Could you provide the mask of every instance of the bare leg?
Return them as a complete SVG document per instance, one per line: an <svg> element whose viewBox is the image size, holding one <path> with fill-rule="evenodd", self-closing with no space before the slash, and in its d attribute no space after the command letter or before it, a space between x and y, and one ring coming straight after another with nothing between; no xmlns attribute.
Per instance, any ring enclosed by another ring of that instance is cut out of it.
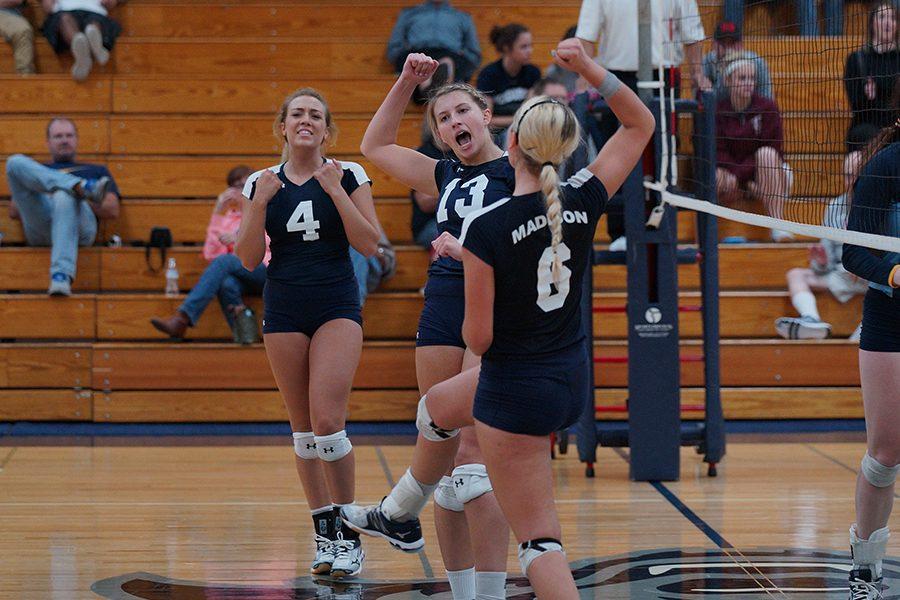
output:
<svg viewBox="0 0 900 600"><path fill-rule="evenodd" d="M298 333L276 333L263 336L269 362L278 387L284 399L293 432L312 432L309 410L309 380L308 357L310 341L305 335ZM295 456L296 468L310 509L315 510L332 504L320 460L305 460Z"/></svg>
<svg viewBox="0 0 900 600"><path fill-rule="evenodd" d="M473 500L464 504L465 518L468 523L470 537L475 559L475 567L478 572L506 572L509 541L509 527L493 492L488 492ZM480 449L474 427L464 427L461 432L461 443L455 461L455 465L476 464L485 464L485 460Z"/></svg>
<svg viewBox="0 0 900 600"><path fill-rule="evenodd" d="M64 13L60 15L59 24L59 36L65 41L66 45L70 46L76 34L81 33L76 20L70 13Z"/></svg>
<svg viewBox="0 0 900 600"><path fill-rule="evenodd" d="M864 404L869 455L884 466L891 467L900 463L900 397L897 392L900 387L900 353L859 351L860 372ZM872 485L860 474L857 484L856 497L857 533L861 539L866 539L875 531L886 526L891 513L894 499L894 485L880 488Z"/></svg>
<svg viewBox="0 0 900 600"><path fill-rule="evenodd" d="M420 394L425 395L433 386L458 374L462 368L465 351L461 348L448 346L429 346L416 348L416 368ZM459 442L458 436L448 441L434 442L426 440L420 433L417 439L410 471L417 481L429 485L437 484L440 479L451 467Z"/></svg>
<svg viewBox="0 0 900 600"><path fill-rule="evenodd" d="M547 437L511 434L476 421L476 431L497 499L519 543L539 538L561 539L561 530L552 492L553 481ZM558 552L546 552L532 562L526 574L538 598L542 600L575 599L579 597L566 557Z"/></svg>
<svg viewBox="0 0 900 600"><path fill-rule="evenodd" d="M762 199L769 215L775 218L783 219L783 207L788 195L787 182L782 160L775 148L766 146L756 151L756 170L755 185L751 188L756 196Z"/></svg>
<svg viewBox="0 0 900 600"><path fill-rule="evenodd" d="M311 340L309 354L310 388L309 394L312 429L316 436L330 435L345 429L348 401L362 346L362 329L359 324L348 319L335 319L321 326ZM333 502L339 504L349 504L355 500L355 459L352 451L337 461L324 461L323 467Z"/></svg>
<svg viewBox="0 0 900 600"><path fill-rule="evenodd" d="M731 173L725 169L721 168L716 168L716 186L718 199L718 203L722 205L733 205L739 200L740 194L737 178Z"/></svg>

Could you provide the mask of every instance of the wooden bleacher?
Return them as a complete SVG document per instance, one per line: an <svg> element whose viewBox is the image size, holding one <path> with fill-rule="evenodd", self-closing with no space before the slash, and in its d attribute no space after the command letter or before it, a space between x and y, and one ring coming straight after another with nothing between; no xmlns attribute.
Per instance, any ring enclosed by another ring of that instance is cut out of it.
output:
<svg viewBox="0 0 900 600"><path fill-rule="evenodd" d="M272 116L286 94L304 84L321 89L328 98L341 132L332 151L339 159L359 161L373 179L377 213L398 251L398 274L369 299L364 312L366 340L349 405L352 421L413 420L417 398L413 343L428 255L411 243L407 190L359 156L359 141L367 123L394 79L383 49L397 13L418 0L339 0L326 6L311 1L259 0L229 4L192 0L132 0L115 14L124 27L111 62L80 85L68 78L69 60L56 58L43 38L37 40L38 77L0 76L0 162L17 151L45 159L44 128L50 114L73 115L80 129L80 159L108 165L125 197L119 219L102 224L98 242L120 235L127 247L81 249L74 297L63 299L45 296L49 250L25 247L21 226L7 218L8 186L0 175L0 388L0 419L124 422L268 421L286 419L261 345L236 348L214 301L185 343L168 342L148 324L150 316L170 314L181 300L163 296L164 274L147 269L142 248L128 245L145 240L152 225L167 225L173 233L182 289L194 285L205 265L199 252L212 204L229 168L242 162L255 169L276 163L279 148L272 134ZM820 296L822 316L834 325L836 340L818 343L774 340L773 319L792 312L785 289L785 270L807 264L808 243L768 245L766 231L721 221L721 236L741 236L758 243L720 246L722 298L722 394L726 417L739 419L862 417L855 345L842 340L859 323L860 301L841 305L828 296ZM795 171L795 196L840 192L839 164L848 117L841 83L821 76L843 60L848 40L818 38L801 41L816 51L799 64L782 39L748 37L747 47L781 50L770 60L776 96L784 112L788 159ZM544 68L557 38L578 18L578 0L458 0L455 5L473 14L486 62L496 59L486 36L493 24L519 20L533 28L536 64ZM619 363L597 365L597 406L623 406L627 369ZM596 318L598 356L614 357L626 354L624 315L605 314ZM622 305L625 282L624 266L595 267L596 304ZM702 363L683 364L684 404L702 401ZM700 355L698 313L682 313L683 356ZM746 31L774 35L777 16L756 6L748 8ZM679 266L683 305L698 304L696 267ZM401 127L401 142L416 145L422 109L410 107ZM720 0L700 0L704 25L710 33L719 17ZM679 214L679 238L688 244L695 238L692 214ZM0 73L12 72L11 52L0 44ZM820 113L807 112L809 95L819 98ZM609 242L602 223L595 237L600 244ZM815 147L798 139L819 139Z"/></svg>

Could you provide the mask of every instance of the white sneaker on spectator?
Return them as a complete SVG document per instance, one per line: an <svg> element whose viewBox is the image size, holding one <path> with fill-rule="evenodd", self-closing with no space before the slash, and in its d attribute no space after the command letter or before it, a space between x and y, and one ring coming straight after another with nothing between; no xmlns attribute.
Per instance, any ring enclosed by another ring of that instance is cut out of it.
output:
<svg viewBox="0 0 900 600"><path fill-rule="evenodd" d="M88 40L91 53L96 61L100 65L105 65L109 62L110 55L109 51L103 46L102 34L99 28L96 24L92 23L85 28L84 32Z"/></svg>
<svg viewBox="0 0 900 600"><path fill-rule="evenodd" d="M783 317L776 320L775 325L776 331L785 339L823 339L829 337L831 330L831 325L808 315L800 317Z"/></svg>
<svg viewBox="0 0 900 600"><path fill-rule="evenodd" d="M83 33L79 32L73 38L70 47L74 59L74 63L71 70L71 74L74 80L79 81L84 81L90 73L92 66L92 62L90 44L87 36Z"/></svg>
<svg viewBox="0 0 900 600"><path fill-rule="evenodd" d="M71 280L69 276L63 273L54 273L51 278L48 290L48 295L66 297L71 295Z"/></svg>
<svg viewBox="0 0 900 600"><path fill-rule="evenodd" d="M627 240L625 236L620 236L611 242L608 249L613 252L622 251L626 251L627 247Z"/></svg>
<svg viewBox="0 0 900 600"><path fill-rule="evenodd" d="M790 232L782 230L774 229L771 232L771 237L774 242L778 243L791 242L795 240L795 236Z"/></svg>

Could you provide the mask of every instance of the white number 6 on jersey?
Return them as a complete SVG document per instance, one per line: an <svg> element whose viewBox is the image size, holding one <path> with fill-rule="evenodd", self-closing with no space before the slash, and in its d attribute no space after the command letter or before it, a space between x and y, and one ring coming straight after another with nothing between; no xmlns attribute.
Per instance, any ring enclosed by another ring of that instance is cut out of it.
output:
<svg viewBox="0 0 900 600"><path fill-rule="evenodd" d="M550 286L553 282L552 272L553 252L552 246L546 248L540 257L537 273L537 290L538 296L537 305L545 312L550 312L562 307L570 290L570 284L571 270L563 264L560 269L560 280L557 284L555 294ZM571 252L565 243L560 243L557 248L560 261L564 263L571 258Z"/></svg>
<svg viewBox="0 0 900 600"><path fill-rule="evenodd" d="M297 206L287 222L286 228L288 232L292 232L303 231L302 241L314 241L319 239L318 229L320 226L320 222L314 219L312 201L301 201Z"/></svg>

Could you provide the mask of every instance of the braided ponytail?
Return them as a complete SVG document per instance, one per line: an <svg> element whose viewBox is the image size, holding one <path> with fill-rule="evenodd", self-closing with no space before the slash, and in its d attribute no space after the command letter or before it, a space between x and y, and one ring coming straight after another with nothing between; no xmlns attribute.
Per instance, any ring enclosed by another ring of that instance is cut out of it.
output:
<svg viewBox="0 0 900 600"><path fill-rule="evenodd" d="M572 154L580 142L580 135L578 123L573 113L567 106L546 96L539 96L523 103L513 118L512 130L516 132L519 148L528 167L538 176L545 201L548 227L551 233L553 259L551 268L553 284L559 285L563 268L558 249L563 237L562 227L563 223L560 184L557 167Z"/></svg>
<svg viewBox="0 0 900 600"><path fill-rule="evenodd" d="M553 284L559 284L562 265L557 249L562 240L562 208L559 187L560 183L557 171L552 163L546 163L541 168L540 177L541 190L545 201L548 226L551 233L551 243L553 258L551 269Z"/></svg>

